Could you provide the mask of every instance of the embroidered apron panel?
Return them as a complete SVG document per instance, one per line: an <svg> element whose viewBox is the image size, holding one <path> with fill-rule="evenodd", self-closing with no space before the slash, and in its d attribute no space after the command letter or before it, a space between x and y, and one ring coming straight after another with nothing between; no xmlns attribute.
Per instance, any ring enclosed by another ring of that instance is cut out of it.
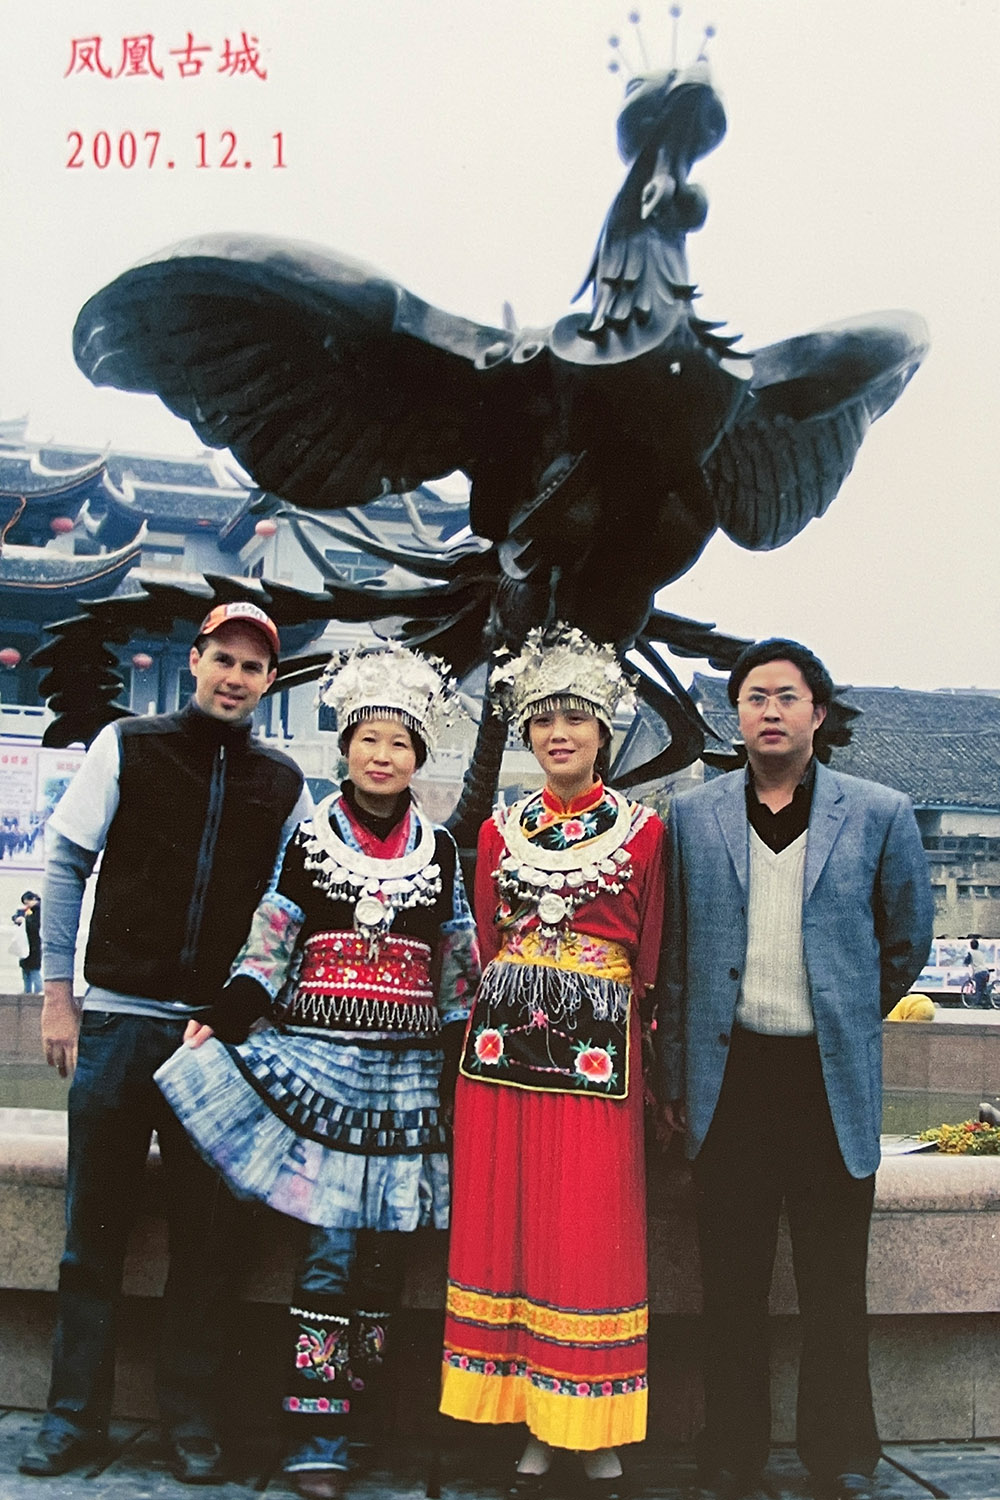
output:
<svg viewBox="0 0 1000 1500"><path fill-rule="evenodd" d="M624 1098L628 1093L629 1014L631 967L627 950L620 944L573 932L554 944L533 931L508 934L502 949L484 972L464 1045L460 1071L467 1077L513 1087Z"/></svg>

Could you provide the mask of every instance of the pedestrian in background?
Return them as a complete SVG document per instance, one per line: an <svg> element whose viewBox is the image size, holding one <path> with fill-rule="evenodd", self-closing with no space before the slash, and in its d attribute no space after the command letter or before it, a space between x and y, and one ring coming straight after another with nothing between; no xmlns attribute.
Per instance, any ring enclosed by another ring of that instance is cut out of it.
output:
<svg viewBox="0 0 1000 1500"><path fill-rule="evenodd" d="M37 893L27 889L21 896L21 906L14 919L22 923L27 938L28 952L19 961L23 978L23 993L28 994L42 994L41 929L41 899Z"/></svg>
<svg viewBox="0 0 1000 1500"><path fill-rule="evenodd" d="M974 1005L979 1008L991 1008L987 995L987 989L991 967L988 963L977 936L971 936L969 940L969 949L964 962L971 970L971 974L975 988Z"/></svg>

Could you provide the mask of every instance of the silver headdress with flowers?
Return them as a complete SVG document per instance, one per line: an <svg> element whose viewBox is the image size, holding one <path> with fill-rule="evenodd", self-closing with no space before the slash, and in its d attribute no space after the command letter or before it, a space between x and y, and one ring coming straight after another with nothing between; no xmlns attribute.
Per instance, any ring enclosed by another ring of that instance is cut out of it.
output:
<svg viewBox="0 0 1000 1500"><path fill-rule="evenodd" d="M320 679L315 702L334 710L338 734L367 718L393 718L420 736L429 753L434 754L440 732L465 714L444 660L422 656L392 641L376 647L358 646L345 655L335 653Z"/></svg>
<svg viewBox="0 0 1000 1500"><path fill-rule="evenodd" d="M490 673L489 686L497 711L507 711L513 718L519 731L523 731L531 716L561 707L577 708L594 714L611 732L615 713L619 708L635 708L635 695L612 645L596 643L578 629L559 622L545 629L535 628L529 631L519 655L500 660Z"/></svg>

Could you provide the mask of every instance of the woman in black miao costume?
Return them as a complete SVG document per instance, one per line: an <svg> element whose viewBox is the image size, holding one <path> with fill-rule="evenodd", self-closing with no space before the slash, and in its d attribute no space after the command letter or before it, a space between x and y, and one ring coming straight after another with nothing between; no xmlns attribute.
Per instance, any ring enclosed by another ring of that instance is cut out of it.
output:
<svg viewBox="0 0 1000 1500"><path fill-rule="evenodd" d="M276 884L259 905L248 940L206 1025L190 1024L186 1045L159 1070L158 1082L196 1144L239 1195L257 1199L314 1225L291 1306L284 1409L291 1440L284 1468L300 1494L320 1500L348 1493L351 1431L361 1405L374 1399L389 1316L400 1295L408 1232L424 1225L445 1228L450 1214L446 1117L462 1035L478 973L474 932L454 843L446 831L428 822L408 787L451 709L451 690L430 662L395 646L332 663L320 685L319 701L334 709L349 776L290 840ZM280 1023L246 1037L251 1021L268 1011Z"/></svg>

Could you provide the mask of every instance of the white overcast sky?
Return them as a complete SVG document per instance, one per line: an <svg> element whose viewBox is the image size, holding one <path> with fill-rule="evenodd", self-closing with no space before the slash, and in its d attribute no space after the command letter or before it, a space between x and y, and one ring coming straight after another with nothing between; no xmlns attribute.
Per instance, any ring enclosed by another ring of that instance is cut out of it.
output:
<svg viewBox="0 0 1000 1500"><path fill-rule="evenodd" d="M627 5L595 0L66 0L0 0L0 417L28 415L35 438L158 452L197 452L195 436L152 399L94 390L73 365L69 334L83 301L127 266L185 237L216 230L276 233L323 244L370 262L437 306L495 323L506 298L523 324L547 325L565 310L585 271L605 212L624 175L613 137L622 84L606 71L608 34L628 36ZM932 352L899 403L868 435L853 473L826 516L778 553L748 554L717 536L688 576L661 596L661 605L745 635L793 634L815 647L841 681L922 687L1000 684L1000 529L997 524L1000 236L1000 5L987 0L690 0L681 22L679 60L693 58L706 22L718 27L709 53L729 117L728 137L692 174L710 193L708 223L687 246L704 313L743 333L747 349L853 314L904 306L920 311L931 326ZM166 78L67 76L75 40L101 35L104 62L117 71L125 38L149 33ZM70 169L71 131L82 134L86 159L98 131L139 137L137 166ZM215 75L224 41L256 36L268 79ZM650 60L666 61L671 43L667 2L639 4ZM188 33L213 49L202 77L181 79L169 51L184 46ZM224 130L236 133L242 167L196 169L199 132L216 158ZM162 135L154 167L143 165L145 131ZM268 165L279 131L288 167Z"/></svg>

